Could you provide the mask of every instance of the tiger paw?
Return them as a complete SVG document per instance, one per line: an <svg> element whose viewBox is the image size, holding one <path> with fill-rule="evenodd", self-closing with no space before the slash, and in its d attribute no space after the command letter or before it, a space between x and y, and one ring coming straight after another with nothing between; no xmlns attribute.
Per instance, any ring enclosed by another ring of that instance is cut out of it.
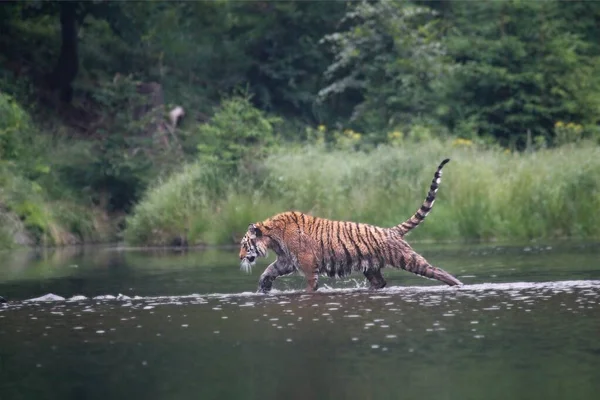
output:
<svg viewBox="0 0 600 400"><path fill-rule="evenodd" d="M257 293L267 293L271 291L273 282L272 281L272 280L267 277L265 277L260 279L258 287Z"/></svg>
<svg viewBox="0 0 600 400"><path fill-rule="evenodd" d="M376 290L383 289L387 284L388 283L384 280L381 281L371 282L369 288L372 290Z"/></svg>

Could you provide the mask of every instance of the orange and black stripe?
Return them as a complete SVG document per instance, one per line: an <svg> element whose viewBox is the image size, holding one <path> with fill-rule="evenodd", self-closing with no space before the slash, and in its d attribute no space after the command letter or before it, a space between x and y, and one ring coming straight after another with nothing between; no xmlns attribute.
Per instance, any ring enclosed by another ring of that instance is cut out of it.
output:
<svg viewBox="0 0 600 400"><path fill-rule="evenodd" d="M416 227L422 222L431 210L435 201L436 194L440 183L441 183L442 169L451 159L445 159L439 165L434 175L427 197L421 206L414 215L404 222L396 226L395 229L403 236Z"/></svg>

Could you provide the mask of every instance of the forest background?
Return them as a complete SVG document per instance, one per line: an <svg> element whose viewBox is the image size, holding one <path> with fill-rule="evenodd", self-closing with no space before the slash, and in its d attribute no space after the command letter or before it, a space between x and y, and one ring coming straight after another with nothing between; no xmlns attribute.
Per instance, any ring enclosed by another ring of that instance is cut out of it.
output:
<svg viewBox="0 0 600 400"><path fill-rule="evenodd" d="M275 1L113 2L100 0L63 2L34 0L25 2L3 2L0 8L0 248L21 245L57 245L125 240L131 244L154 245L221 244L236 242L250 223L280 211L296 209L325 217L347 219L389 226L402 222L420 206L439 161L450 156L435 208L424 225L411 235L420 240L579 238L600 238L600 1Z"/></svg>

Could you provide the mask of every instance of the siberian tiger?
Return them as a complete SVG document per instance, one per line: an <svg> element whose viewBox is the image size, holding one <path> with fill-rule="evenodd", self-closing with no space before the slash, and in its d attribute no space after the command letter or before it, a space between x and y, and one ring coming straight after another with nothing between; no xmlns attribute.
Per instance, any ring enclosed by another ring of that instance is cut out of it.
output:
<svg viewBox="0 0 600 400"><path fill-rule="evenodd" d="M431 266L422 256L416 253L404 239L406 234L420 224L432 208L441 179L442 168L450 159L444 159L435 173L426 200L412 217L399 225L389 228L347 221L335 221L312 216L299 212L291 211L278 214L264 221L251 224L242 240L239 254L242 269L249 273L257 257L266 257L269 248L277 254L276 260L267 267L260 277L258 292L269 292L276 278L299 271L307 278L307 291L315 291L318 287L318 276L322 274L342 277L348 275L353 271L362 271L373 290L387 286L380 270L387 265L400 268L424 277L438 280L452 286L463 283L442 269Z"/></svg>

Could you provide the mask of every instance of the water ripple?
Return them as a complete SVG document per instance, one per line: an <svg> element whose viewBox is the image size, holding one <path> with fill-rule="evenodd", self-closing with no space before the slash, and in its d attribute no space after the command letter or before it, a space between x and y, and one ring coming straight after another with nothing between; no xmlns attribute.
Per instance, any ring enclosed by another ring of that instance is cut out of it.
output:
<svg viewBox="0 0 600 400"><path fill-rule="evenodd" d="M550 295L560 293L570 293L577 290L586 296L598 296L600 289L600 280L568 280L566 281L531 282L488 283L465 285L459 287L441 286L398 286L381 289L376 292L364 287L350 288L325 288L319 289L316 295L341 295L366 296L371 299L389 299L399 295L407 302L416 302L411 297L418 295L422 306L436 306L448 295L464 296L477 298L482 297L496 296L501 293L508 294L513 301L526 303L539 299L546 298ZM91 301L96 302L122 302L128 305L137 302L142 302L152 306L185 301L192 304L202 304L214 299L231 304L235 298L244 298L239 307L253 307L256 303L249 301L249 298L261 299L269 302L274 301L283 306L290 303L285 297L290 296L296 296L295 300L300 302L310 299L315 295L308 295L302 290L274 290L270 293L266 294L252 292L196 294L170 296L166 295L156 296L135 296L131 297L120 294L116 296L109 294L90 297L79 295L67 298L55 294L49 293L42 296L21 301L14 301L0 305L0 309L9 309L15 306L40 303L82 303ZM340 303L327 302L326 306L334 306Z"/></svg>

